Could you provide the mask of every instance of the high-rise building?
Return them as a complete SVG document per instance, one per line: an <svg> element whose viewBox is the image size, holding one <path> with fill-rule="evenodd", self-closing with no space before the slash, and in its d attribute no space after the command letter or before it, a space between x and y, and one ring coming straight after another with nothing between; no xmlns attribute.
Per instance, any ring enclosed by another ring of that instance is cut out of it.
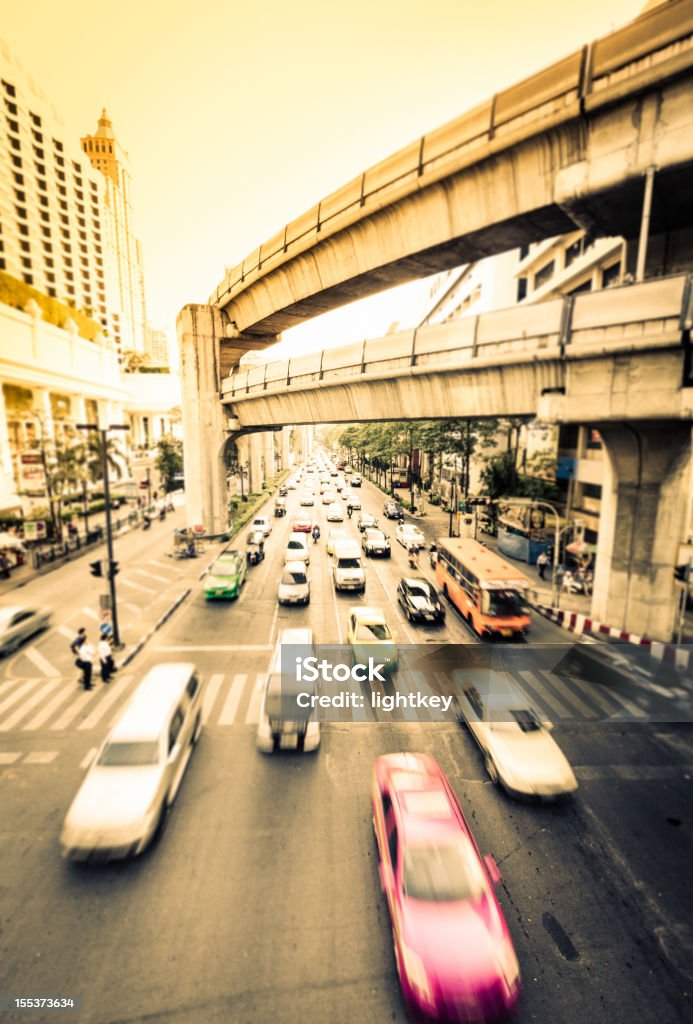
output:
<svg viewBox="0 0 693 1024"><path fill-rule="evenodd" d="M103 175L105 189L103 200L107 214L105 218L106 240L110 256L116 266L121 310L121 335L123 346L141 352L145 350L146 322L141 247L134 235L132 223L131 176L128 154L118 142L106 110L103 108L95 135L85 135L81 140L82 148L92 166Z"/></svg>
<svg viewBox="0 0 693 1024"><path fill-rule="evenodd" d="M158 329L147 323L145 339L145 353L148 358L148 365L155 367L166 367L170 366L170 358L167 334L164 330Z"/></svg>

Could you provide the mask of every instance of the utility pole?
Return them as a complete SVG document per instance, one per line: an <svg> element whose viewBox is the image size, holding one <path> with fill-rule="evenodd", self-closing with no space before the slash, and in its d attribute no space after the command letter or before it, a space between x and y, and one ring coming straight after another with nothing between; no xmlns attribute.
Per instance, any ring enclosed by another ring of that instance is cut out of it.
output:
<svg viewBox="0 0 693 1024"><path fill-rule="evenodd" d="M114 558L111 513L109 472L107 448L107 437L109 430L121 430L125 431L131 429L126 425L113 425L105 428L101 428L93 424L76 424L78 430L97 431L100 441L105 504L107 552L108 556L108 575L110 598L110 608L113 631L113 643L116 650L121 647L118 622L115 578L117 567ZM148 484L150 487L149 473L148 469Z"/></svg>

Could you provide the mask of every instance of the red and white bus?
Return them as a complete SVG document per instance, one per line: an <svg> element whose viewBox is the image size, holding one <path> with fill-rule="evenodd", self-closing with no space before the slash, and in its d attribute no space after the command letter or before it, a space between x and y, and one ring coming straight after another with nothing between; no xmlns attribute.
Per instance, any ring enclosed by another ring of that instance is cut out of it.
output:
<svg viewBox="0 0 693 1024"><path fill-rule="evenodd" d="M436 573L438 585L477 634L486 639L521 637L528 633L531 623L527 599L530 582L522 572L477 541L470 538L451 538L439 540Z"/></svg>

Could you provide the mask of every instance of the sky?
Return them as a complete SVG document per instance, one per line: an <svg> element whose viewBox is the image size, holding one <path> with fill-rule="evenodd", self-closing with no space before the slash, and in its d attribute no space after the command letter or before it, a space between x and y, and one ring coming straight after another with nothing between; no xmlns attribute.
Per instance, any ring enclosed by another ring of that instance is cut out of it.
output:
<svg viewBox="0 0 693 1024"><path fill-rule="evenodd" d="M645 0L361 0L165 0L33 0L4 4L0 33L12 52L59 111L77 146L81 135L95 132L102 107L106 106L119 141L129 153L132 170L135 232L143 244L148 318L174 336L176 313L188 302L206 302L225 273L286 224L352 178L406 144L516 82L639 15ZM306 350L382 334L413 297L406 287L387 297L377 296L287 332L284 347Z"/></svg>

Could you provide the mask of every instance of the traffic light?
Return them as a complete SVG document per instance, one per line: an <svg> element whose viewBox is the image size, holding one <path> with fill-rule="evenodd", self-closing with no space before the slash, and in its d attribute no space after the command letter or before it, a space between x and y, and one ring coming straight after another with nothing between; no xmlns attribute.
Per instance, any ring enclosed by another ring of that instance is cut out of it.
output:
<svg viewBox="0 0 693 1024"><path fill-rule="evenodd" d="M90 573L95 577L103 577L102 566L101 560L90 563Z"/></svg>
<svg viewBox="0 0 693 1024"><path fill-rule="evenodd" d="M119 570L119 563L116 561L110 561L110 568L109 579L114 578L118 574Z"/></svg>

